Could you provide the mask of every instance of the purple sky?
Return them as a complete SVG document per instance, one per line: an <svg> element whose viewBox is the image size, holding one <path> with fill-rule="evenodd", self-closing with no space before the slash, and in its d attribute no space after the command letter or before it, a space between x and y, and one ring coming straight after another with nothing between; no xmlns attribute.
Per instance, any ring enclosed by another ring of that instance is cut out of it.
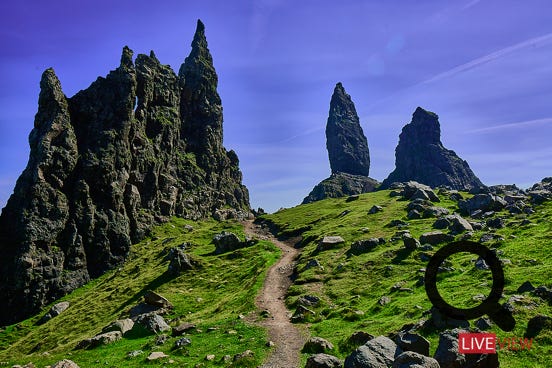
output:
<svg viewBox="0 0 552 368"><path fill-rule="evenodd" d="M252 206L273 210L298 204L318 182L330 174L324 132L332 89L340 80L355 103L371 151L371 176L381 181L394 169L394 152L401 129L419 105L440 115L443 144L468 161L475 174L487 185L503 183L526 187L552 173L552 4L548 0L368 1L310 1L278 0L242 1L3 1L0 7L0 207L4 206L29 156L28 137L37 108L40 74L48 67L54 68L68 97L118 66L122 47L127 44L137 54L154 50L159 60L177 70L189 52L197 18L202 19L219 79L219 88L224 108L225 146L238 152L245 183L250 190Z"/></svg>

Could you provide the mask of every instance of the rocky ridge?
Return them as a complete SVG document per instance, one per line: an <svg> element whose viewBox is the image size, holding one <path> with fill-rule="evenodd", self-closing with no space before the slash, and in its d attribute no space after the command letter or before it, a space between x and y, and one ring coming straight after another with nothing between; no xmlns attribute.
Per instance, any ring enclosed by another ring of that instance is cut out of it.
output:
<svg viewBox="0 0 552 368"><path fill-rule="evenodd" d="M396 169L382 182L381 189L388 189L392 183L399 182L416 181L433 187L444 186L458 190L467 190L484 186L469 167L468 163L457 156L455 152L447 149L442 144L440 138L441 133L438 115L418 107L414 113L411 122L403 127L398 145L395 152L396 160Z"/></svg>
<svg viewBox="0 0 552 368"><path fill-rule="evenodd" d="M326 127L326 145L328 152L330 165L332 173L330 177L317 184L302 203L305 204L327 198L333 198L364 193L372 191L380 184L374 179L369 178L370 158L367 140L363 132L355 106L350 96L345 91L343 85L339 82L335 87L331 100L329 114Z"/></svg>
<svg viewBox="0 0 552 368"><path fill-rule="evenodd" d="M119 67L70 98L65 96L53 69L44 71L40 84L41 89L34 127L29 137L31 152L27 166L19 178L14 191L0 217L0 294L4 297L0 307L0 325L16 322L37 311L42 306L64 295L124 261L131 245L144 237L151 226L174 216L197 219L213 216L218 219L248 217L250 212L248 190L241 184L242 178L236 153L225 149L222 142L222 106L217 90L217 77L206 41L204 25L198 21L191 52L176 75L169 66L161 64L152 51L149 56L140 54L133 63L133 53L127 46L123 50Z"/></svg>

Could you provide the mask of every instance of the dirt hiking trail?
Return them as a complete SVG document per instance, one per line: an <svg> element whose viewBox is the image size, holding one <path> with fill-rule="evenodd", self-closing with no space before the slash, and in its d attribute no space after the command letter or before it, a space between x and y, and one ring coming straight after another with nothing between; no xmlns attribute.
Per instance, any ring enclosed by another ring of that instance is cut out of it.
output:
<svg viewBox="0 0 552 368"><path fill-rule="evenodd" d="M295 266L295 260L299 252L293 245L291 241L281 241L277 239L265 228L246 220L243 225L247 236L270 241L282 251L282 256L268 271L262 289L256 299L256 305L261 310L268 310L270 314L269 318L262 319L259 323L268 330L269 340L274 343L274 348L261 368L294 368L299 367L300 359L300 352L306 340L306 333L299 330L290 320L291 312L286 308L285 301L286 293L292 282L290 278Z"/></svg>

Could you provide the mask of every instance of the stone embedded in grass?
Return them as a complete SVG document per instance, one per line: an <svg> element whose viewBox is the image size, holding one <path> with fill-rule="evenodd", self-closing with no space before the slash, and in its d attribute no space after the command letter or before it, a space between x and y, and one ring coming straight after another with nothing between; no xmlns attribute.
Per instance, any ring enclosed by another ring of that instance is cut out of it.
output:
<svg viewBox="0 0 552 368"><path fill-rule="evenodd" d="M168 355L163 352L152 352L146 359L149 361L153 361L169 357Z"/></svg>
<svg viewBox="0 0 552 368"><path fill-rule="evenodd" d="M145 353L141 350L135 350L133 351L132 351L128 353L127 352L127 357L129 358L133 358L143 354Z"/></svg>
<svg viewBox="0 0 552 368"><path fill-rule="evenodd" d="M395 341L399 347L405 351L412 351L422 355L429 356L430 344L428 340L418 334L404 331L400 331L395 340Z"/></svg>
<svg viewBox="0 0 552 368"><path fill-rule="evenodd" d="M420 236L420 243L422 244L426 244L435 245L443 242L450 241L454 239L454 237L448 234L446 234L440 231L432 231L434 232L429 232L425 233Z"/></svg>
<svg viewBox="0 0 552 368"><path fill-rule="evenodd" d="M308 357L306 363L305 368L338 368L342 367L343 361L334 356L327 354L321 353L319 354L315 354Z"/></svg>
<svg viewBox="0 0 552 368"><path fill-rule="evenodd" d="M133 319L120 319L122 320L117 320L111 323L107 326L102 329L103 334L104 333L114 331L118 331L122 333L123 335L130 331L133 327L135 322L131 320Z"/></svg>
<svg viewBox="0 0 552 368"><path fill-rule="evenodd" d="M233 361L237 363L253 359L254 355L254 352L250 350L245 350L244 352L237 354L233 356Z"/></svg>
<svg viewBox="0 0 552 368"><path fill-rule="evenodd" d="M214 361L215 359L215 355L213 354L208 354L207 356L206 354L205 360L208 361Z"/></svg>
<svg viewBox="0 0 552 368"><path fill-rule="evenodd" d="M411 234L409 233L403 233L402 238L405 249L410 250L414 250L420 247L420 243L417 239L413 238Z"/></svg>
<svg viewBox="0 0 552 368"><path fill-rule="evenodd" d="M440 368L439 363L435 359L413 351L405 351L396 358L393 363L392 368L412 368L416 367L431 368Z"/></svg>
<svg viewBox="0 0 552 368"><path fill-rule="evenodd" d="M63 360L57 362L50 367L53 368L79 368L79 367L76 363L72 361L67 359L63 359Z"/></svg>
<svg viewBox="0 0 552 368"><path fill-rule="evenodd" d="M173 276L179 276L183 272L194 269L198 264L190 255L184 252L184 250L177 247L170 250L168 257L170 260L167 270L168 273Z"/></svg>
<svg viewBox="0 0 552 368"><path fill-rule="evenodd" d="M172 309L175 307L166 298L159 294L153 291L149 290L144 296L144 302L147 304L157 307L159 307L167 309Z"/></svg>
<svg viewBox="0 0 552 368"><path fill-rule="evenodd" d="M374 214L382 211L383 210L382 206L377 205L373 205L375 206L372 206L368 212L368 214Z"/></svg>
<svg viewBox="0 0 552 368"><path fill-rule="evenodd" d="M378 304L382 306L389 304L391 302L391 298L388 296L383 296L378 300Z"/></svg>
<svg viewBox="0 0 552 368"><path fill-rule="evenodd" d="M316 314L313 310L309 309L302 305L299 305L291 318L291 322L301 322L305 320L308 316L312 316Z"/></svg>
<svg viewBox="0 0 552 368"><path fill-rule="evenodd" d="M122 339L122 333L119 331L111 331L109 332L103 333L95 336L91 338L87 339L81 341L77 344L76 349L92 349L99 346L109 344L118 341Z"/></svg>
<svg viewBox="0 0 552 368"><path fill-rule="evenodd" d="M530 281L525 281L525 282L521 284L519 288L517 289L517 293L521 293L530 292L534 290L535 290L535 288Z"/></svg>
<svg viewBox="0 0 552 368"><path fill-rule="evenodd" d="M333 344L327 340L320 337L311 337L304 345L301 352L308 353L323 353L334 349Z"/></svg>
<svg viewBox="0 0 552 368"><path fill-rule="evenodd" d="M136 319L136 324L140 325L150 332L155 333L166 332L171 330L171 328L160 315L154 313L150 314L139 315Z"/></svg>
<svg viewBox="0 0 552 368"><path fill-rule="evenodd" d="M177 327L173 328L173 336L178 336L182 335L187 332L191 330L196 328L196 325L192 323L185 322L180 324Z"/></svg>
<svg viewBox="0 0 552 368"><path fill-rule="evenodd" d="M215 245L215 254L220 254L233 251L240 248L244 247L246 244L242 242L236 234L229 232L224 231L214 236L212 241Z"/></svg>
<svg viewBox="0 0 552 368"><path fill-rule="evenodd" d="M372 367L377 368L386 368L392 365L396 357L402 353L402 349L395 344L392 340L384 336L378 336L358 348L344 360L344 368Z"/></svg>
<svg viewBox="0 0 552 368"><path fill-rule="evenodd" d="M374 248L381 244L381 243L380 239L376 238L372 238L368 239L364 239L353 242L348 252L357 255L368 252L372 251Z"/></svg>
<svg viewBox="0 0 552 368"><path fill-rule="evenodd" d="M355 331L347 340L347 344L352 345L356 347L363 345L374 338L374 336L370 334L363 331Z"/></svg>
<svg viewBox="0 0 552 368"><path fill-rule="evenodd" d="M316 296L312 295L303 295L305 296L300 296L297 300L296 304L305 306L309 307L315 307L320 304L320 300L321 299Z"/></svg>
<svg viewBox="0 0 552 368"><path fill-rule="evenodd" d="M175 349L179 349L187 346L191 344L193 342L188 338L180 338L175 342L174 347Z"/></svg>
<svg viewBox="0 0 552 368"><path fill-rule="evenodd" d="M481 317L475 321L475 325L479 330L484 331L489 330L492 326L493 324L489 318L485 317Z"/></svg>
<svg viewBox="0 0 552 368"><path fill-rule="evenodd" d="M531 338L536 336L540 334L543 330L548 332L552 330L552 318L546 315L540 314L530 319L528 323L527 328L525 335L526 337Z"/></svg>
<svg viewBox="0 0 552 368"><path fill-rule="evenodd" d="M334 248L335 247L340 244L344 243L346 241L340 236L324 236L322 240L319 243L316 249L317 252L319 252Z"/></svg>
<svg viewBox="0 0 552 368"><path fill-rule="evenodd" d="M39 320L38 324L42 324L57 316L69 308L70 304L69 302L66 301L57 303L51 307L48 313L46 314Z"/></svg>
<svg viewBox="0 0 552 368"><path fill-rule="evenodd" d="M447 330L440 333L438 346L433 358L439 363L440 367L460 368L465 367L476 367L497 368L499 367L498 354L462 354L458 352L458 337L459 333L466 333L471 331L469 331L456 328L452 330Z"/></svg>

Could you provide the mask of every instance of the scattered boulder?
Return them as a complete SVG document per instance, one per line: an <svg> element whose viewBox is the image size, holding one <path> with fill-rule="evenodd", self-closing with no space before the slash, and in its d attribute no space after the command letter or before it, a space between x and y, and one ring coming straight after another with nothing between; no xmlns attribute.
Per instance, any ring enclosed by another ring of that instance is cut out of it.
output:
<svg viewBox="0 0 552 368"><path fill-rule="evenodd" d="M155 337L155 345L159 346L164 344L168 341L169 337L168 335L164 334L160 334Z"/></svg>
<svg viewBox="0 0 552 368"><path fill-rule="evenodd" d="M79 367L76 363L72 361L67 359L63 359L63 360L57 362L52 365L51 368L79 368Z"/></svg>
<svg viewBox="0 0 552 368"><path fill-rule="evenodd" d="M534 295L539 297L552 303L552 289L550 289L543 285L536 287L532 292Z"/></svg>
<svg viewBox="0 0 552 368"><path fill-rule="evenodd" d="M347 344L350 345L357 347L365 344L369 341L374 338L374 336L370 334L363 331L355 331L347 340Z"/></svg>
<svg viewBox="0 0 552 368"><path fill-rule="evenodd" d="M117 320L111 323L107 326L102 329L102 333L112 332L113 331L117 331L121 332L122 335L124 335L132 329L134 325L134 321L133 320L129 318L130 319L125 319Z"/></svg>
<svg viewBox="0 0 552 368"><path fill-rule="evenodd" d="M395 358L403 352L401 348L396 345L392 340L384 336L378 336L358 348L344 360L344 368L361 368L365 367L380 368L386 368L392 365Z"/></svg>
<svg viewBox="0 0 552 368"><path fill-rule="evenodd" d="M320 302L320 298L317 297L313 295L303 295L305 296L300 296L297 300L297 305L300 305L308 307L316 307Z"/></svg>
<svg viewBox="0 0 552 368"><path fill-rule="evenodd" d="M347 198L346 201L346 202L350 202L358 200L360 197L357 193L356 195L352 195Z"/></svg>
<svg viewBox="0 0 552 368"><path fill-rule="evenodd" d="M391 298L388 296L383 296L378 300L378 304L382 306L389 304L391 302Z"/></svg>
<svg viewBox="0 0 552 368"><path fill-rule="evenodd" d="M91 338L87 339L81 341L77 344L76 349L92 349L99 346L109 344L118 341L122 339L122 333L119 331L112 331L103 333Z"/></svg>
<svg viewBox="0 0 552 368"><path fill-rule="evenodd" d="M382 211L383 209L382 207L378 205L373 205L375 206L372 206L368 212L368 214L374 214Z"/></svg>
<svg viewBox="0 0 552 368"><path fill-rule="evenodd" d="M413 238L411 234L410 233L406 233L404 234L403 234L402 238L404 245L405 249L410 250L414 250L420 247L420 243L417 239Z"/></svg>
<svg viewBox="0 0 552 368"><path fill-rule="evenodd" d="M422 355L429 356L429 351L430 345L429 341L420 335L415 333L400 331L395 340L395 341L400 348L404 351L410 351L415 352Z"/></svg>
<svg viewBox="0 0 552 368"><path fill-rule="evenodd" d="M521 293L530 292L534 290L535 290L535 288L530 281L526 281L517 289L517 293Z"/></svg>
<svg viewBox="0 0 552 368"><path fill-rule="evenodd" d="M340 236L324 236L322 240L319 243L317 248L317 252L323 251L334 248L338 245L343 243L346 241Z"/></svg>
<svg viewBox="0 0 552 368"><path fill-rule="evenodd" d="M130 309L129 314L131 319L135 320L141 315L154 313L160 315L166 314L169 311L166 309L161 307L148 304L144 303L139 303Z"/></svg>
<svg viewBox="0 0 552 368"><path fill-rule="evenodd" d="M301 322L305 320L308 316L312 316L316 314L314 311L302 305L298 305L294 313L291 318L291 322Z"/></svg>
<svg viewBox="0 0 552 368"><path fill-rule="evenodd" d="M250 350L247 350L243 352L235 355L233 357L233 361L235 362L239 362L248 360L253 358L254 356L254 352Z"/></svg>
<svg viewBox="0 0 552 368"><path fill-rule="evenodd" d="M439 363L435 359L413 351L406 351L401 354L397 356L393 363L392 368L440 368Z"/></svg>
<svg viewBox="0 0 552 368"><path fill-rule="evenodd" d="M351 253L357 255L364 253L370 252L371 251L376 247L381 244L380 239L376 238L371 238L369 239L365 239L356 241L352 243L348 253Z"/></svg>
<svg viewBox="0 0 552 368"><path fill-rule="evenodd" d="M542 330L548 331L552 330L552 318L546 315L540 314L536 316L531 318L528 323L525 335L526 337L531 338L537 336Z"/></svg>
<svg viewBox="0 0 552 368"><path fill-rule="evenodd" d="M57 303L51 307L49 311L39 320L38 324L42 324L57 316L66 310L70 305L70 303L66 301L62 302Z"/></svg>
<svg viewBox="0 0 552 368"><path fill-rule="evenodd" d="M467 220L456 214L448 215L440 218L433 223L433 228L438 229L448 229L454 234L459 234L466 231L474 231L473 227Z"/></svg>
<svg viewBox="0 0 552 368"><path fill-rule="evenodd" d="M330 351L328 350L333 350L334 347L332 343L325 339L318 337L311 337L304 345L301 352L308 353L324 353Z"/></svg>
<svg viewBox="0 0 552 368"><path fill-rule="evenodd" d="M500 229L505 227L505 223L504 218L500 217L495 217L497 218L492 218L487 220L486 223L487 227L496 229Z"/></svg>
<svg viewBox="0 0 552 368"><path fill-rule="evenodd" d="M128 353L127 352L127 357L130 358L134 358L143 354L145 353L141 350L134 350Z"/></svg>
<svg viewBox="0 0 552 368"><path fill-rule="evenodd" d="M149 305L166 309L173 309L174 307L166 298L159 294L150 290L149 289L144 296L144 302Z"/></svg>
<svg viewBox="0 0 552 368"><path fill-rule="evenodd" d="M178 336L182 335L187 332L196 328L196 325L192 323L185 322L180 324L171 330L174 336Z"/></svg>
<svg viewBox="0 0 552 368"><path fill-rule="evenodd" d="M191 339L187 338L181 338L177 340L176 339L174 346L175 349L180 349L189 345L191 345L192 342Z"/></svg>
<svg viewBox="0 0 552 368"><path fill-rule="evenodd" d="M503 209L508 203L499 196L487 193L484 194L477 194L470 199L464 200L458 202L459 209L465 214L471 214L478 210L483 212L492 211L499 211Z"/></svg>
<svg viewBox="0 0 552 368"><path fill-rule="evenodd" d="M338 368L342 367L343 361L334 356L322 353L309 356L306 363L305 368Z"/></svg>
<svg viewBox="0 0 552 368"><path fill-rule="evenodd" d="M212 241L215 245L215 254L220 254L233 251L237 249L241 248L246 245L241 242L239 238L236 234L229 232L225 231L221 233L214 236Z"/></svg>
<svg viewBox="0 0 552 368"><path fill-rule="evenodd" d="M186 271L190 270L194 268L198 265L198 262L194 260L189 254L185 253L183 249L178 247L170 249L169 257L170 261L167 270L170 275L174 276L178 276L182 273Z"/></svg>
<svg viewBox="0 0 552 368"><path fill-rule="evenodd" d="M153 313L144 314L137 317L135 323L136 321L135 327L137 323L147 330L153 333L157 334L163 332L167 332L171 330L171 328L160 315Z"/></svg>
<svg viewBox="0 0 552 368"><path fill-rule="evenodd" d="M153 361L165 358L168 358L169 356L163 352L152 352L146 359L149 361Z"/></svg>
<svg viewBox="0 0 552 368"><path fill-rule="evenodd" d="M465 355L458 352L458 337L459 333L470 332L466 330L454 329L452 330L447 330L440 333L438 346L434 356L441 367L460 368L470 367L477 368L499 368L498 354L469 354Z"/></svg>
<svg viewBox="0 0 552 368"><path fill-rule="evenodd" d="M440 231L432 231L434 232L429 232L425 233L420 236L420 243L422 244L426 244L435 245L443 242L450 241L454 239L454 237L448 234L446 234Z"/></svg>
<svg viewBox="0 0 552 368"><path fill-rule="evenodd" d="M449 214L451 212L447 209L442 207L434 206L430 206L424 210L422 214L424 218L435 217L439 217L444 216Z"/></svg>
<svg viewBox="0 0 552 368"><path fill-rule="evenodd" d="M428 324L438 329L441 329L453 327L469 328L469 322L465 320L451 318L441 313L437 308L431 307L430 312L430 318L425 322Z"/></svg>
<svg viewBox="0 0 552 368"><path fill-rule="evenodd" d="M303 270L307 270L315 267L323 270L324 268L320 263L318 259L314 258L313 259L309 259L309 260L305 266L305 269Z"/></svg>

